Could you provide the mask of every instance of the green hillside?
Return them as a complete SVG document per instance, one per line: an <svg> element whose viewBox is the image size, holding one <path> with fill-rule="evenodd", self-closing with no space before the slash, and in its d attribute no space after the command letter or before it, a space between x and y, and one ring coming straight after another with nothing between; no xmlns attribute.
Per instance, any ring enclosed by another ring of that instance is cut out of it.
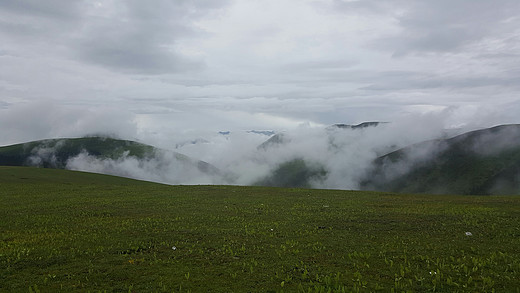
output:
<svg viewBox="0 0 520 293"><path fill-rule="evenodd" d="M66 167L68 160L84 153L99 159L110 159L115 160L127 157L131 157L142 160L153 159L161 152L168 152L151 146L132 141L103 137L85 137L81 138L72 138L50 139L0 147L0 166L32 166L62 169ZM192 159L184 155L173 152L175 159L203 173L216 174L220 172L217 168L205 162Z"/></svg>
<svg viewBox="0 0 520 293"><path fill-rule="evenodd" d="M363 184L363 189L380 190L398 192L422 193L487 194L520 194L520 125L503 125L492 128L474 131L449 139L424 142L402 149L381 157L375 161L373 170L367 174L367 178Z"/></svg>
<svg viewBox="0 0 520 293"><path fill-rule="evenodd" d="M256 182L253 185L263 186L280 187L312 188L312 183L320 182L324 180L327 174L325 168L319 164L306 162L303 158L297 158L280 164L267 176Z"/></svg>
<svg viewBox="0 0 520 293"><path fill-rule="evenodd" d="M449 196L413 195L367 192L223 186L169 186L89 173L22 167L0 167L0 292L7 292L332 292L518 292L520 268L520 197L494 196Z"/></svg>
<svg viewBox="0 0 520 293"><path fill-rule="evenodd" d="M104 158L110 158L114 159L120 157L126 152L131 156L142 158L153 155L154 147L131 141L100 137L85 137L83 138L71 138L42 140L2 147L0 147L0 165L16 166L31 165L39 165L43 167L64 168L67 160L85 151L92 155Z"/></svg>

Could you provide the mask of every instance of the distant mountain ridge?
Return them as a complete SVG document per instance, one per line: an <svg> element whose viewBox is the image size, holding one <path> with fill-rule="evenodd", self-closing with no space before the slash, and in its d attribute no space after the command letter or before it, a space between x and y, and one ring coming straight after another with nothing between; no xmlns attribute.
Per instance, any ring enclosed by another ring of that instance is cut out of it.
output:
<svg viewBox="0 0 520 293"><path fill-rule="evenodd" d="M291 138L287 135L283 133L275 133L273 132L271 137L256 148L259 150L266 150L273 147L285 144L291 142ZM337 129L344 130L358 130L370 127L376 127L382 124L386 124L389 122L364 122L356 125L342 124L334 124L325 128L325 130L329 131L333 131Z"/></svg>
<svg viewBox="0 0 520 293"><path fill-rule="evenodd" d="M85 171L90 171L88 164L78 164L82 161L87 161L93 165L92 169L102 173L135 178L131 175L133 170L123 170L132 168L151 169L146 163L152 164L160 170L147 170L151 172L169 171L178 167L180 173L196 172L210 176L220 175L221 171L210 164L203 161L193 159L179 153L160 149L144 144L133 141L102 137L85 137L81 138L66 138L42 140L0 147L0 165L9 166L34 166L47 168L68 169L76 169L83 170L81 166L85 166ZM132 165L124 165L124 160L132 160Z"/></svg>
<svg viewBox="0 0 520 293"><path fill-rule="evenodd" d="M151 146L132 141L115 139L104 137L85 137L81 138L70 138L48 139L0 147L0 165L15 166L34 166L50 168L64 168L68 159L77 155L84 151L88 152L89 154L103 158L110 158L114 159L122 156L126 151L128 155L140 158L144 158L153 154L155 148Z"/></svg>
<svg viewBox="0 0 520 293"><path fill-rule="evenodd" d="M369 127L375 127L381 124L386 124L389 122L364 122L356 125L342 124L334 124L328 127L328 129L338 128L343 129L361 129Z"/></svg>
<svg viewBox="0 0 520 293"><path fill-rule="evenodd" d="M368 190L379 190L397 192L417 193L462 194L520 194L520 124L511 124L473 131L447 139L441 139L423 142L401 149L377 158L361 185L361 189Z"/></svg>

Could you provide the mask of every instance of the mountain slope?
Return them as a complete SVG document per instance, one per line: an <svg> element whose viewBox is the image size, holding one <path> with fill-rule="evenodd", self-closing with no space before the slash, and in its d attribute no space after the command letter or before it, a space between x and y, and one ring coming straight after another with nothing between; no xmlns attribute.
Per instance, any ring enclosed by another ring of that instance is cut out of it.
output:
<svg viewBox="0 0 520 293"><path fill-rule="evenodd" d="M0 147L0 165L15 166L35 166L51 168L65 168L67 160L78 155L83 152L102 158L108 158L115 159L125 154L139 158L143 158L153 155L155 148L151 146L131 141L100 137L85 137L83 138L74 138L52 139L30 142L2 147Z"/></svg>
<svg viewBox="0 0 520 293"><path fill-rule="evenodd" d="M192 159L184 155L175 152L158 149L152 146L132 141L101 137L85 137L83 138L74 138L52 139L0 147L0 165L9 166L34 166L48 168L69 169L94 172L168 183L182 183L191 178L201 178L206 175L205 181L195 183L208 183L209 177L214 176L220 176L220 170L205 162Z"/></svg>
<svg viewBox="0 0 520 293"><path fill-rule="evenodd" d="M369 190L380 190L398 192L428 193L485 194L520 194L520 125L503 125L487 129L479 130L460 135L450 139L437 140L424 142L401 149L378 158L362 183L362 189Z"/></svg>
<svg viewBox="0 0 520 293"><path fill-rule="evenodd" d="M323 181L327 174L327 172L322 165L314 163L314 164L307 162L302 158L298 158L279 164L271 173L271 174L253 184L253 185L279 187L287 187L310 188L317 182Z"/></svg>

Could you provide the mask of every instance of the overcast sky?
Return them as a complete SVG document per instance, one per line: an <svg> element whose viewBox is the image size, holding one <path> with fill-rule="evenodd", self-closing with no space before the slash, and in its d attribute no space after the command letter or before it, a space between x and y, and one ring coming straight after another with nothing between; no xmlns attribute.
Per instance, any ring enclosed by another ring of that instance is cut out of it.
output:
<svg viewBox="0 0 520 293"><path fill-rule="evenodd" d="M485 126L520 122L520 1L516 0L248 0L162 0L156 1L0 0L0 145L57 136L79 136L89 133L112 132L122 137L153 141L159 137L181 137L189 132L262 129L285 130L303 125L318 126L336 123L359 123L365 121L393 121L407 115L438 115L446 120L446 128L470 124Z"/></svg>

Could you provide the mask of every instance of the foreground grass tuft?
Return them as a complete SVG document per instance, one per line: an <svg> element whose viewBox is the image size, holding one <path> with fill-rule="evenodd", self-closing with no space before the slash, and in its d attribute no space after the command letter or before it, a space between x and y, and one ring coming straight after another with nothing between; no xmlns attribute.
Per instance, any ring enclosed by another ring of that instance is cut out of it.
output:
<svg viewBox="0 0 520 293"><path fill-rule="evenodd" d="M520 196L450 196L406 195L365 192L221 186L168 186L94 174L45 169L0 167L0 291L53 292L76 290L86 292L387 292L520 292Z"/></svg>

